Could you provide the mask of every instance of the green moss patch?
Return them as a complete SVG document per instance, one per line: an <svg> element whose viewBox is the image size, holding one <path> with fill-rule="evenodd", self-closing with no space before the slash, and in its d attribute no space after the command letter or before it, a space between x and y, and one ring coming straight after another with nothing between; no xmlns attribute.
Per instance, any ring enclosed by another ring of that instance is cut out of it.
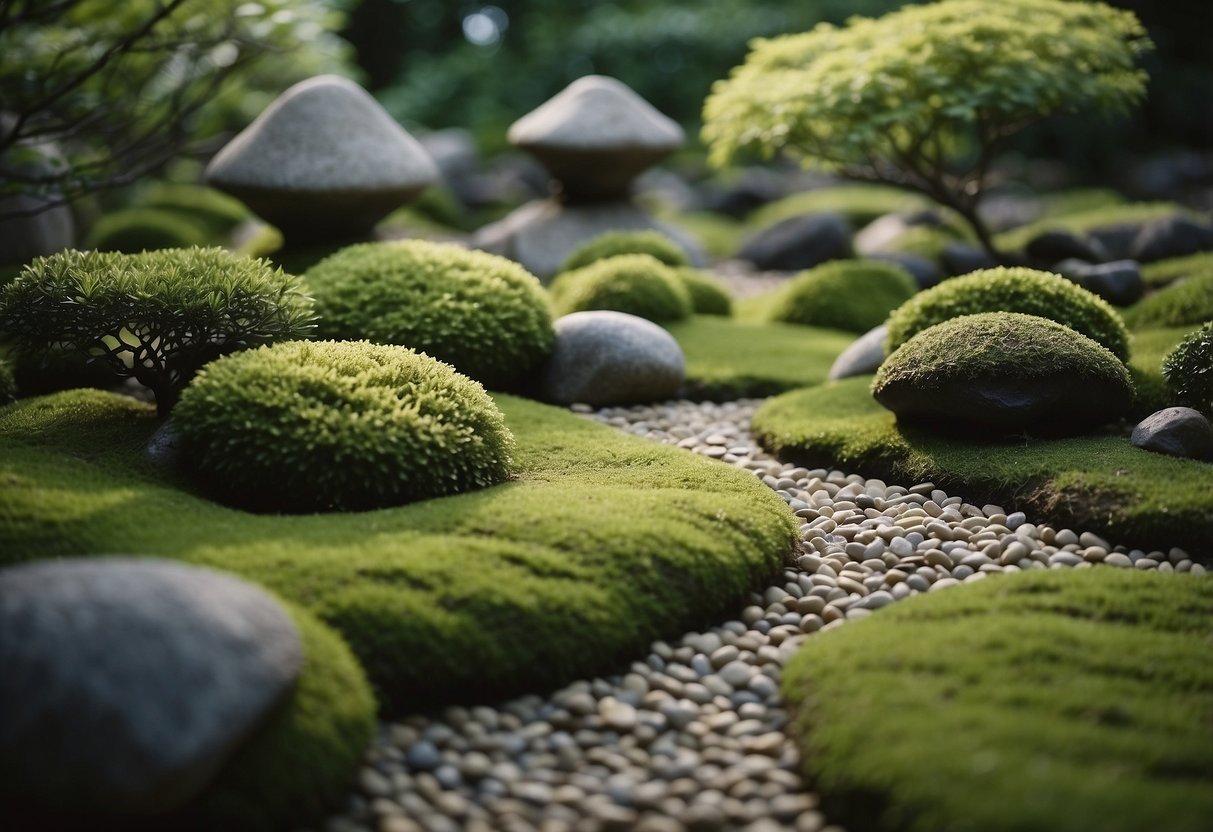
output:
<svg viewBox="0 0 1213 832"><path fill-rule="evenodd" d="M804 766L831 817L853 829L941 832L1048 830L1062 832L1161 830L1191 832L1206 829L1213 807L1213 722L1210 718L1213 665L1208 659L1213 629L1213 579L1179 575L1133 574L1100 567L999 577L959 589L917 597L809 641L788 665L782 688L795 713L794 729L803 750Z"/></svg>
<svg viewBox="0 0 1213 832"><path fill-rule="evenodd" d="M1039 521L1099 533L1114 543L1151 549L1179 546L1200 557L1213 558L1213 468L1206 463L1153 453L1131 446L1125 435L1088 435L1062 439L1016 438L997 441L945 438L896 424L894 415L881 407L869 394L870 377L857 377L779 396L766 403L754 416L753 427L763 446L785 459L809 467L830 466L898 482L930 481L971 501L990 501L1024 510Z"/></svg>
<svg viewBox="0 0 1213 832"><path fill-rule="evenodd" d="M1143 265L1141 269L1142 276L1147 286L1154 287L1166 286L1179 279L1213 272L1213 252L1199 252L1190 255L1162 260Z"/></svg>
<svg viewBox="0 0 1213 832"><path fill-rule="evenodd" d="M1125 311L1125 320L1133 329L1151 327L1175 327L1199 324L1213 319L1213 268L1206 268L1190 276L1180 279L1153 293Z"/></svg>
<svg viewBox="0 0 1213 832"><path fill-rule="evenodd" d="M940 206L923 196L890 186L862 184L845 184L796 193L756 209L747 218L747 225L754 231L790 218L807 214L840 213L858 227L866 224L885 214L916 211L930 208L941 210Z"/></svg>
<svg viewBox="0 0 1213 832"><path fill-rule="evenodd" d="M478 491L374 512L296 516L250 515L204 499L181 474L149 462L142 450L159 423L142 403L94 391L76 391L15 403L0 411L0 556L4 563L108 551L155 554L235 572L312 611L346 638L389 713L459 701L484 700L547 687L603 671L634 655L653 639L700 626L743 599L747 590L778 568L794 539L795 521L779 498L750 476L720 464L617 432L549 406L503 396L495 397L517 442L513 481Z"/></svg>
<svg viewBox="0 0 1213 832"><path fill-rule="evenodd" d="M861 334L883 323L890 313L911 298L917 290L917 285L911 275L899 265L879 261L858 259L826 262L797 276L781 286L767 311L770 320L796 324L830 327Z"/></svg>

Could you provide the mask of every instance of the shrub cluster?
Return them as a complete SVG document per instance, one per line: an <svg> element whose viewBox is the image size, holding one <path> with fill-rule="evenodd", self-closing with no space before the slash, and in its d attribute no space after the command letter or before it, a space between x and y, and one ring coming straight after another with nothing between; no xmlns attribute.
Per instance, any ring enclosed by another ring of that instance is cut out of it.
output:
<svg viewBox="0 0 1213 832"><path fill-rule="evenodd" d="M1199 410L1209 416L1213 416L1213 321L1209 321L1198 330L1185 337L1163 361L1162 371L1174 400L1180 404Z"/></svg>
<svg viewBox="0 0 1213 832"><path fill-rule="evenodd" d="M521 266L505 258L448 244L411 240L399 242L369 243L348 246L305 271L304 281L315 298L319 337L340 340L360 340L408 346L452 365L461 372L494 389L507 388L531 375L548 356L554 336L551 312L541 283Z"/></svg>
<svg viewBox="0 0 1213 832"><path fill-rule="evenodd" d="M883 323L891 312L911 298L917 290L917 284L905 269L893 263L869 260L842 260L827 262L795 277L784 286L768 313L770 320L839 329L862 334Z"/></svg>
<svg viewBox="0 0 1213 832"><path fill-rule="evenodd" d="M294 341L225 357L207 366L184 393L174 417L192 464L221 499L247 509L293 513L339 510L367 510L457 493L502 482L510 476L513 439L498 408L482 387L441 362L405 347L364 342Z"/></svg>
<svg viewBox="0 0 1213 832"><path fill-rule="evenodd" d="M1199 324L1213 319L1213 263L1204 265L1191 274L1150 295L1126 311L1126 318L1134 328L1155 327L1175 327Z"/></svg>
<svg viewBox="0 0 1213 832"><path fill-rule="evenodd" d="M701 270L691 267L677 267L672 270L689 294L692 306L692 311L696 314L722 316L727 317L732 315L732 296L720 282Z"/></svg>
<svg viewBox="0 0 1213 832"><path fill-rule="evenodd" d="M963 277L951 279L918 294L893 312L888 319L889 332L885 353L890 354L916 334L929 327L959 316L998 311L1016 312L1047 318L1069 327L1101 344L1123 361L1128 359L1128 332L1116 311L1099 297L1066 279L1050 273L1024 268L996 268L974 272Z"/></svg>
<svg viewBox="0 0 1213 832"><path fill-rule="evenodd" d="M648 254L666 265L677 267L690 265L689 258L682 248L663 234L653 230L605 232L578 247L566 258L559 272L571 271L582 268L600 260L626 254Z"/></svg>
<svg viewBox="0 0 1213 832"><path fill-rule="evenodd" d="M57 360L73 354L107 369L115 377L132 377L153 390L161 415L171 410L181 391L203 364L225 353L278 340L306 337L312 326L311 302L295 278L271 267L267 262L242 257L219 248L156 250L139 254L66 251L31 261L17 278L0 289L0 330L13 344L20 361Z"/></svg>
<svg viewBox="0 0 1213 832"><path fill-rule="evenodd" d="M204 227L174 211L152 208L133 208L109 213L99 219L90 230L85 242L86 248L102 251L134 253L159 249L186 248L205 244L209 235Z"/></svg>
<svg viewBox="0 0 1213 832"><path fill-rule="evenodd" d="M563 273L554 280L550 287L553 302L559 314L593 310L611 310L636 315L658 323L684 319L691 314L692 306L689 292L670 267L647 254L626 254L599 260L586 267Z"/></svg>

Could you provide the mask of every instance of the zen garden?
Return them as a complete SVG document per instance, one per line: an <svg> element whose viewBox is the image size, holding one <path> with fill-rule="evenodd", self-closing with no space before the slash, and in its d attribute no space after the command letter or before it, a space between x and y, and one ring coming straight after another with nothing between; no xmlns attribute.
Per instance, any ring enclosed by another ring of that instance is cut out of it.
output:
<svg viewBox="0 0 1213 832"><path fill-rule="evenodd" d="M1213 7L1202 0L1150 4L1075 0L720 0L491 0L0 0L0 829L364 832L1199 832L1213 819L1213 183Z"/></svg>

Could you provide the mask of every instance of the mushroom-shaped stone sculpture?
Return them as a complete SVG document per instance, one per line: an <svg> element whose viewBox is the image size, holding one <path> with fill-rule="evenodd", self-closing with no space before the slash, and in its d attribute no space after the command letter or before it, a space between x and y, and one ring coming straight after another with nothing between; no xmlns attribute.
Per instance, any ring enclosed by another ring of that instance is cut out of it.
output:
<svg viewBox="0 0 1213 832"><path fill-rule="evenodd" d="M278 227L287 239L341 239L368 234L373 225L398 206L410 201L441 177L433 161L417 141L398 125L366 91L347 79L327 74L306 80L289 88L212 159L205 172L208 183L237 197L268 222Z"/></svg>
<svg viewBox="0 0 1213 832"><path fill-rule="evenodd" d="M679 125L659 112L623 83L610 77L593 75L580 78L554 97L513 124L508 133L508 141L534 155L561 184L563 193L569 201L597 201L624 197L637 175L682 145L685 134Z"/></svg>

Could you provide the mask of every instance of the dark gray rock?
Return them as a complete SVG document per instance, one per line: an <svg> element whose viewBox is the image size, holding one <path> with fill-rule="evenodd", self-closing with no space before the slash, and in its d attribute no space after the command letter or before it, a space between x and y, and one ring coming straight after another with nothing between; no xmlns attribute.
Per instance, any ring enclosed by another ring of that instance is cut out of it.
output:
<svg viewBox="0 0 1213 832"><path fill-rule="evenodd" d="M302 648L292 622L280 605L263 591L226 574L173 562L127 558L42 561L0 570L0 804L86 813L156 813L179 807L201 791L238 747L291 690L302 666Z"/></svg>
<svg viewBox="0 0 1213 832"><path fill-rule="evenodd" d="M1153 413L1135 426L1131 438L1132 445L1147 450L1170 455L1213 462L1213 424L1197 410L1186 407L1171 407Z"/></svg>
<svg viewBox="0 0 1213 832"><path fill-rule="evenodd" d="M744 243L736 257L750 262L760 271L797 271L810 268L826 261L849 258L852 252L851 229L845 218L836 214L815 214L789 218L764 229Z"/></svg>
<svg viewBox="0 0 1213 832"><path fill-rule="evenodd" d="M969 244L961 242L952 242L945 246L939 257L941 267L947 276L957 276L983 269L993 268L999 265L985 250Z"/></svg>
<svg viewBox="0 0 1213 832"><path fill-rule="evenodd" d="M1087 231L1087 237L1098 243L1107 253L1107 260L1135 259L1132 250L1134 242L1143 227L1141 223L1119 223L1112 225L1098 227Z"/></svg>
<svg viewBox="0 0 1213 832"><path fill-rule="evenodd" d="M1130 258L1143 263L1147 263L1170 258L1183 256L1203 251L1213 250L1213 230L1207 225L1195 222L1183 216L1171 216L1157 219L1143 225L1130 246Z"/></svg>
<svg viewBox="0 0 1213 832"><path fill-rule="evenodd" d="M754 210L784 196L786 185L779 173L765 168L748 167L741 170L726 184L709 183L701 187L700 203L701 209L738 219L743 219Z"/></svg>
<svg viewBox="0 0 1213 832"><path fill-rule="evenodd" d="M1092 263L1100 263L1107 259L1107 253L1099 243L1080 235L1060 230L1053 230L1041 233L1031 239L1025 246L1024 250L1032 263L1042 268L1069 259L1077 259Z"/></svg>
<svg viewBox="0 0 1213 832"><path fill-rule="evenodd" d="M595 406L654 401L676 397L685 376L685 363L681 347L665 329L640 317L613 311L591 311L569 314L555 321L556 338L543 375L542 390L544 399L561 404L583 403Z"/></svg>
<svg viewBox="0 0 1213 832"><path fill-rule="evenodd" d="M884 343L888 333L888 326L880 325L859 337L838 356L831 367L827 378L833 380L874 373L883 361L885 357Z"/></svg>
<svg viewBox="0 0 1213 832"><path fill-rule="evenodd" d="M1097 264L1093 264L1078 260L1066 260L1054 265L1054 270L1091 292L1098 295L1111 304L1126 308L1141 299L1145 290L1145 284L1140 269L1140 264L1131 260L1123 260Z"/></svg>
<svg viewBox="0 0 1213 832"><path fill-rule="evenodd" d="M914 278L919 289L925 289L936 285L943 279L943 275L937 265L931 260L920 255L903 252L887 252L870 255L870 259L894 263L904 268Z"/></svg>
<svg viewBox="0 0 1213 832"><path fill-rule="evenodd" d="M179 433L171 419L166 419L156 430L149 439L145 448L145 456L155 465L169 469L178 468L184 464L184 445Z"/></svg>

